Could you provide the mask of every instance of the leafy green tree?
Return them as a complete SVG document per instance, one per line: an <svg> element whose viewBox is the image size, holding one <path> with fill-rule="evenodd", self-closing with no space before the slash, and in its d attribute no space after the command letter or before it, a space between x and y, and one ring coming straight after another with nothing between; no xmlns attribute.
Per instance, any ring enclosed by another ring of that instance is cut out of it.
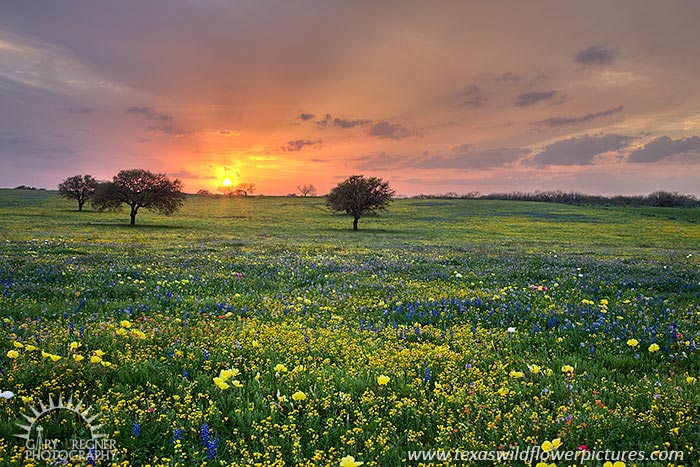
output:
<svg viewBox="0 0 700 467"><path fill-rule="evenodd" d="M358 222L361 217L367 215L374 215L381 210L386 210L389 203L396 193L391 189L388 182L376 177L371 177L367 178L362 175L353 175L333 188L326 198L326 203L329 208L335 211L344 213L353 216L353 230L358 231Z"/></svg>
<svg viewBox="0 0 700 467"><path fill-rule="evenodd" d="M77 200L78 204L78 210L82 211L83 206L86 201L93 196L99 182L90 175L77 175L64 179L58 186L59 195L69 199Z"/></svg>
<svg viewBox="0 0 700 467"><path fill-rule="evenodd" d="M153 210L166 215L171 215L183 205L185 196L182 192L182 183L179 179L171 180L164 174L158 174L142 169L121 170L113 179L112 182L103 183L99 185L95 192L92 203L99 210L120 209L123 204L130 206L130 224L135 225L136 216L140 208Z"/></svg>

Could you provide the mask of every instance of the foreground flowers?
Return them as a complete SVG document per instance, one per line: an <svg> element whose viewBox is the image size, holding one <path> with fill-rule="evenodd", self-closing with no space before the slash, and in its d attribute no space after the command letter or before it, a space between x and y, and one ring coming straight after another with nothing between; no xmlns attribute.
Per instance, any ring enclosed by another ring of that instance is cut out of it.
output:
<svg viewBox="0 0 700 467"><path fill-rule="evenodd" d="M385 375L381 375L377 377L377 382L378 384L383 386L388 384L390 380L390 377Z"/></svg>
<svg viewBox="0 0 700 467"><path fill-rule="evenodd" d="M340 462L340 467L358 467L364 464L364 462L360 462L355 460L356 459L352 456L348 455L348 456L343 457Z"/></svg>

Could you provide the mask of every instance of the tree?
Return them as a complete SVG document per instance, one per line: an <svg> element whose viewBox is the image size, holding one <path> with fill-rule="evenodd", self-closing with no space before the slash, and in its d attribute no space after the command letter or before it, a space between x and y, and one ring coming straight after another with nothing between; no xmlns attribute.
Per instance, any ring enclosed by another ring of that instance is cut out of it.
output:
<svg viewBox="0 0 700 467"><path fill-rule="evenodd" d="M135 225L136 216L140 207L156 211L169 216L183 205L185 196L182 192L182 183L179 179L171 180L164 174L157 174L141 169L121 170L112 181L100 184L95 192L92 203L98 210L119 209L124 204L130 206L131 225Z"/></svg>
<svg viewBox="0 0 700 467"><path fill-rule="evenodd" d="M78 211L82 211L83 206L86 201L93 196L99 182L90 175L77 175L64 179L58 186L59 195L69 199L77 200L78 204Z"/></svg>
<svg viewBox="0 0 700 467"><path fill-rule="evenodd" d="M317 190L315 186L312 184L305 184L297 187L297 188L301 194L305 197L310 196L314 196L317 194Z"/></svg>
<svg viewBox="0 0 700 467"><path fill-rule="evenodd" d="M236 194L246 196L246 197L250 194L252 194L255 190L255 184L253 183L240 183L240 184L236 186L235 191Z"/></svg>
<svg viewBox="0 0 700 467"><path fill-rule="evenodd" d="M382 210L386 210L389 203L396 193L391 189L388 183L379 178L373 177L366 178L362 175L353 175L333 188L326 198L326 203L329 208L338 212L343 212L349 215L353 216L353 230L358 231L358 221L362 215L373 215Z"/></svg>

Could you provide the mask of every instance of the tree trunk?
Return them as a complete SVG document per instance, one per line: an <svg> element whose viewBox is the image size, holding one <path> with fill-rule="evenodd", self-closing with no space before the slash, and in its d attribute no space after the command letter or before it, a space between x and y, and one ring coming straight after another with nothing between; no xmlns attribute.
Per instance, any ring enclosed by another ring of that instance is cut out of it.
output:
<svg viewBox="0 0 700 467"><path fill-rule="evenodd" d="M137 211L138 210L134 207L131 208L130 219L130 225L135 225Z"/></svg>
<svg viewBox="0 0 700 467"><path fill-rule="evenodd" d="M79 211L82 211L83 206L85 201L83 200L78 200Z"/></svg>
<svg viewBox="0 0 700 467"><path fill-rule="evenodd" d="M353 229L354 231L358 231L358 225L359 217L354 217L353 224Z"/></svg>

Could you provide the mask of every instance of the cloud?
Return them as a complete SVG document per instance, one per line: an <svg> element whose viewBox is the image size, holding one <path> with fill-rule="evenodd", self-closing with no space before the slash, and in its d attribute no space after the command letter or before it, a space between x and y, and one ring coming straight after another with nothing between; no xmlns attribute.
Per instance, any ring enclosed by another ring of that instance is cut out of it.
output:
<svg viewBox="0 0 700 467"><path fill-rule="evenodd" d="M171 176L171 177L189 179L217 179L213 176L203 176L192 172L182 167L179 171L167 174Z"/></svg>
<svg viewBox="0 0 700 467"><path fill-rule="evenodd" d="M462 105L475 107L479 108L483 106L485 99L484 95L482 91L477 85L471 85L465 89L463 96L465 99L462 103Z"/></svg>
<svg viewBox="0 0 700 467"><path fill-rule="evenodd" d="M303 140L299 139L301 140L296 140L288 141L287 144L282 147L283 151L294 152L300 151L306 146L318 146L323 141L319 140L314 141L310 140Z"/></svg>
<svg viewBox="0 0 700 467"><path fill-rule="evenodd" d="M90 107L84 107L80 108L69 108L65 110L65 112L70 114L85 115L91 115L94 113L94 109Z"/></svg>
<svg viewBox="0 0 700 467"><path fill-rule="evenodd" d="M667 136L662 136L651 141L641 148L632 151L627 159L628 162L639 163L657 162L666 159L681 155L690 154L700 156L700 136L695 136L674 140Z"/></svg>
<svg viewBox="0 0 700 467"><path fill-rule="evenodd" d="M601 117L606 117L614 115L622 111L625 106L617 106L619 107L612 108L596 113L589 113L581 116L567 117L553 117L535 122L535 124L552 127L556 127L570 125L574 125L588 122Z"/></svg>
<svg viewBox="0 0 700 467"><path fill-rule="evenodd" d="M240 132L232 130L221 130L216 133L221 136L231 137L240 136Z"/></svg>
<svg viewBox="0 0 700 467"><path fill-rule="evenodd" d="M351 128L358 126L366 125L371 123L371 120L365 119L352 119L335 118L333 121L333 125L344 129Z"/></svg>
<svg viewBox="0 0 700 467"><path fill-rule="evenodd" d="M307 121L312 119L316 116L314 114L308 113L300 113L298 117L298 119L302 120L303 121Z"/></svg>
<svg viewBox="0 0 700 467"><path fill-rule="evenodd" d="M429 156L419 160L415 163L414 167L428 169L484 169L508 166L516 162L530 153L530 149L522 148L477 149L471 145L466 145L452 146L447 155L441 155Z"/></svg>
<svg viewBox="0 0 700 467"><path fill-rule="evenodd" d="M148 130L161 133L167 135L178 137L185 136L192 134L194 132L191 130L187 130L171 125L165 125L161 126L153 125L149 125Z"/></svg>
<svg viewBox="0 0 700 467"><path fill-rule="evenodd" d="M384 152L379 153L371 154L353 159L353 160L360 163L356 166L357 169L366 170L384 170L393 169L404 165L406 161L406 158L401 156L388 154Z"/></svg>
<svg viewBox="0 0 700 467"><path fill-rule="evenodd" d="M173 120L172 116L165 114L157 113L150 107L130 106L126 111L127 113L136 114L142 115L152 120L160 122L168 122Z"/></svg>
<svg viewBox="0 0 700 467"><path fill-rule="evenodd" d="M533 105L539 102L553 98L558 92L554 90L550 90L552 91L534 92L523 93L519 95L514 103L515 106L520 107L525 107Z"/></svg>
<svg viewBox="0 0 700 467"><path fill-rule="evenodd" d="M368 135L382 139L389 139L398 140L417 135L417 133L412 130L406 128L399 123L392 123L385 121L381 121L371 126L367 133Z"/></svg>
<svg viewBox="0 0 700 467"><path fill-rule="evenodd" d="M496 79L500 83L517 83L521 81L522 80L522 76L516 73L510 72L508 72L501 75Z"/></svg>
<svg viewBox="0 0 700 467"><path fill-rule="evenodd" d="M620 134L590 135L587 134L580 137L574 137L569 139L558 141L547 146L538 154L528 161L529 164L542 166L549 165L588 165L593 164L594 157L607 152L621 149L627 146L634 138Z"/></svg>
<svg viewBox="0 0 700 467"><path fill-rule="evenodd" d="M585 65L608 65L613 63L615 59L615 54L612 50L599 46L592 46L578 51L574 57L575 62Z"/></svg>

